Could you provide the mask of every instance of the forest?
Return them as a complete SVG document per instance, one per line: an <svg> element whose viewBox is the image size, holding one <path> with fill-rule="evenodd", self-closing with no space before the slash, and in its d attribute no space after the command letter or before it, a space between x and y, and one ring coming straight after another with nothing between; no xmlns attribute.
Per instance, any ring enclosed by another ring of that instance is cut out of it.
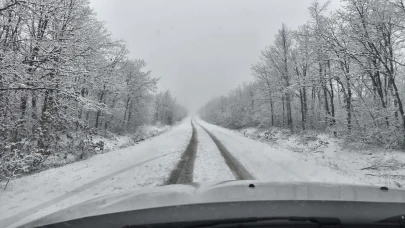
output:
<svg viewBox="0 0 405 228"><path fill-rule="evenodd" d="M405 119L403 103L405 98L405 70L404 47L405 31L405 6L403 0L343 0L341 9L331 11L327 8L330 2L322 3L314 1L309 7L310 20L295 29L290 29L287 24L282 24L272 43L261 51L260 61L251 66L253 81L242 85L225 95L214 99L207 103L200 111L202 118L212 123L235 129L247 127L276 127L288 129L292 132L297 133L308 131L328 132L333 136L391 148L405 148Z"/></svg>
<svg viewBox="0 0 405 228"><path fill-rule="evenodd" d="M108 133L123 135L135 133L140 126L150 124L159 124L172 125L186 116L186 110L178 104L169 91L157 93L158 77L152 76L152 72L146 69L146 62L141 59L131 59L125 41L114 39L102 22L98 21L87 0L1 0L0 5L0 181L5 179L44 168L41 164L52 154L63 152L74 156L76 160L85 159L95 154L95 147L92 137L96 135L104 136Z"/></svg>

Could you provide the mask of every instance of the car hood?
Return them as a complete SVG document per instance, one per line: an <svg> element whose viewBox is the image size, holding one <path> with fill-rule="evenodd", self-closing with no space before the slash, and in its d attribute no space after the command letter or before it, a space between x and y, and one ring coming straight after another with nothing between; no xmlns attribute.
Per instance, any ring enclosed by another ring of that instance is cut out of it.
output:
<svg viewBox="0 0 405 228"><path fill-rule="evenodd" d="M170 185L142 190L126 193L103 196L68 208L44 217L27 225L29 227L47 224L56 223L86 217L128 211L182 205L228 202L255 201L339 201L364 202L405 203L405 190L399 189L388 189L384 187L376 186L350 185L319 183L286 183L255 181L225 181L227 182L203 183L196 183L177 185Z"/></svg>

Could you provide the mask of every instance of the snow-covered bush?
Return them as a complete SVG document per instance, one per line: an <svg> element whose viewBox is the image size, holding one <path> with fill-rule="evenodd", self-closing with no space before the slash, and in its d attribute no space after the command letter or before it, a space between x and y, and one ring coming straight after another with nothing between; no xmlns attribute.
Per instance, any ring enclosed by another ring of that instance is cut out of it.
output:
<svg viewBox="0 0 405 228"><path fill-rule="evenodd" d="M28 140L14 143L4 143L4 142L0 144L0 181L20 175L29 173L33 171L43 162L45 157L41 154L34 148L29 143L33 143Z"/></svg>

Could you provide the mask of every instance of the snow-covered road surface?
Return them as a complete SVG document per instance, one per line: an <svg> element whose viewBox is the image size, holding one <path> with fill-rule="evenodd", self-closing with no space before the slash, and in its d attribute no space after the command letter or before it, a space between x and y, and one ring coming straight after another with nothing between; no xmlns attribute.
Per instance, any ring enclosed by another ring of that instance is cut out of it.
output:
<svg viewBox="0 0 405 228"><path fill-rule="evenodd" d="M45 214L103 195L134 190L144 187L152 187L162 185L179 159L189 142L192 129L190 123L190 119L186 119L179 125L175 127L170 131L130 147L95 156L89 159L21 178L10 182L6 190L0 192L0 227L15 227L24 223L40 217Z"/></svg>
<svg viewBox="0 0 405 228"><path fill-rule="evenodd" d="M164 182L165 185L176 184L185 184L193 182L193 178L194 164L196 156L197 151L198 139L198 135L195 126L192 121L190 121L192 128L192 135L189 143L182 155L177 164L171 172L169 177L165 183Z"/></svg>
<svg viewBox="0 0 405 228"><path fill-rule="evenodd" d="M227 165L216 145L211 138L198 124L195 124L198 132L198 150L197 157L195 162L194 177L193 182L203 182L215 180L221 181L222 180L235 180L235 178L229 167Z"/></svg>
<svg viewBox="0 0 405 228"><path fill-rule="evenodd" d="M89 159L14 180L12 180L6 190L0 192L0 227L15 227L45 215L81 202L101 196L116 193L132 191L136 189L174 183L178 183L179 177L183 178L181 183L231 180L240 179L253 179L275 181L323 182L363 184L357 180L341 174L330 168L318 165L315 161L307 160L294 156L294 153L244 137L233 131L210 124L196 118L194 122L194 137L192 137L193 128L191 124L192 120L188 118L168 132L145 141L137 145L95 156ZM176 176L171 181L170 178L177 172Z"/></svg>
<svg viewBox="0 0 405 228"><path fill-rule="evenodd" d="M236 159L233 155L215 135L204 127L200 125L199 125L210 137L213 140L225 161L229 168L232 172L237 180L252 180L256 179L245 167L242 163L239 162L237 158Z"/></svg>

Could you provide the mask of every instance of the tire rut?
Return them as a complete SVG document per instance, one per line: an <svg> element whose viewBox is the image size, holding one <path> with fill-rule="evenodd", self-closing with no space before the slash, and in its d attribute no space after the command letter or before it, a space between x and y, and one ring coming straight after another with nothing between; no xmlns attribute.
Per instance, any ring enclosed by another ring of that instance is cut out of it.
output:
<svg viewBox="0 0 405 228"><path fill-rule="evenodd" d="M222 157L224 158L226 163L230 169L237 180L252 180L256 179L235 157L231 154L218 138L204 127L198 123L194 120L196 124L200 126L203 130L204 129L214 142L221 153Z"/></svg>
<svg viewBox="0 0 405 228"><path fill-rule="evenodd" d="M193 180L193 174L195 158L196 158L197 148L198 143L197 132L196 128L194 125L192 120L191 119L192 131L192 136L188 145L182 155L181 158L177 164L175 169L172 170L170 175L168 179L165 181L164 185L176 184L180 184L191 183Z"/></svg>

